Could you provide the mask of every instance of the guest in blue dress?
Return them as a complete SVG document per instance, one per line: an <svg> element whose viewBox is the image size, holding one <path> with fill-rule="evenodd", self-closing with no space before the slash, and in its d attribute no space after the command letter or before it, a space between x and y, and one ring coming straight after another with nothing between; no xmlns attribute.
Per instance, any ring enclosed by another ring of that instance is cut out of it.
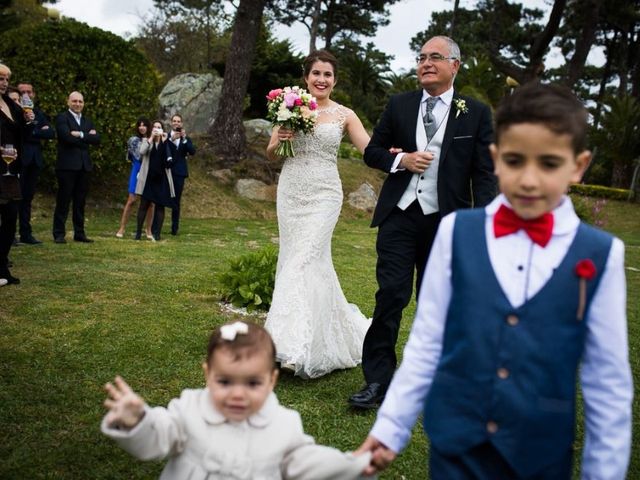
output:
<svg viewBox="0 0 640 480"><path fill-rule="evenodd" d="M142 164L142 156L140 152L140 148L143 139L148 138L151 131L150 122L146 117L141 117L136 121L135 134L127 140L127 160L132 163L128 186L128 197L124 207L119 228L115 236L122 239L134 204L136 200L136 193L141 195L141 192L136 192L136 188L139 174ZM147 237L151 238L151 225L153 213L153 209L149 208L146 215L147 221Z"/></svg>

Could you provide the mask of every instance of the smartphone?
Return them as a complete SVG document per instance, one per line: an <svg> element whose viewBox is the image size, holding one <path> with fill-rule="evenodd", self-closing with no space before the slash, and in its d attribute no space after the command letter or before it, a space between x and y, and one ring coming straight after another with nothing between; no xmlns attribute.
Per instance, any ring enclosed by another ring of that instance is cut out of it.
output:
<svg viewBox="0 0 640 480"><path fill-rule="evenodd" d="M182 127L176 127L175 130L176 132L180 132L182 131Z"/></svg>

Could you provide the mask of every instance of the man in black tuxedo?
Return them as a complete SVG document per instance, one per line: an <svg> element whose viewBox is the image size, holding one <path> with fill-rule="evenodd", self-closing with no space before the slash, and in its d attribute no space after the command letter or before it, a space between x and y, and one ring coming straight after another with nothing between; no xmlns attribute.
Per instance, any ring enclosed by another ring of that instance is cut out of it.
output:
<svg viewBox="0 0 640 480"><path fill-rule="evenodd" d="M89 243L93 242L85 235L84 224L84 213L90 173L93 167L89 154L89 145L98 145L101 137L97 133L91 120L82 114L84 103L83 95L79 92L72 92L68 98L68 110L58 115L56 119L56 129L58 140L56 172L58 181L58 188L53 223L53 235L55 243L66 243L65 236L65 225L68 214L70 201L73 201L72 219L74 230L74 241Z"/></svg>
<svg viewBox="0 0 640 480"><path fill-rule="evenodd" d="M172 130L170 134L170 140L176 147L173 160L172 171L176 200L176 207L172 208L171 235L177 235L179 225L181 198L186 177L188 177L187 156L195 154L196 150L191 139L187 136L183 126L183 121L181 115L175 113L171 118L171 122Z"/></svg>
<svg viewBox="0 0 640 480"><path fill-rule="evenodd" d="M458 45L447 37L437 36L424 43L417 61L417 77L423 89L393 96L388 102L364 154L364 160L368 166L385 171L388 175L382 187L371 225L378 228L376 274L379 288L376 294L376 304L371 325L364 340L362 364L366 385L348 400L356 408L375 408L381 404L397 364L395 349L403 309L410 301L413 290L414 269L416 273L416 290L419 291L425 266L441 217L457 209L487 205L498 193L489 148L493 134L490 107L470 98L460 96L453 90L453 82L460 66L460 53ZM403 153L391 154L390 147L400 147Z"/></svg>
<svg viewBox="0 0 640 480"><path fill-rule="evenodd" d="M20 178L22 198L19 205L19 226L20 242L26 244L39 244L43 242L33 237L31 223L31 209L39 174L44 165L42 151L41 140L50 140L55 138L55 131L50 124L49 119L40 109L34 106L31 112L25 110L25 114L28 118L30 128L25 129L22 159L22 168ZM35 99L35 91L32 84L23 82L16 85L21 96L27 95L33 102Z"/></svg>

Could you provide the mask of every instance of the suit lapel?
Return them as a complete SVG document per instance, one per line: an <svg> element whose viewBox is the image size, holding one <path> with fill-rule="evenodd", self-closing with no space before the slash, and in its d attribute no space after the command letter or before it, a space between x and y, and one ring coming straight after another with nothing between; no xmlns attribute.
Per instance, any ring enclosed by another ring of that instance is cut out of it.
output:
<svg viewBox="0 0 640 480"><path fill-rule="evenodd" d="M417 149L416 138L416 133L418 113L420 109L420 104L423 94L422 90L418 90L409 98L406 104L400 113L405 125L400 131L405 133L407 136L406 143L411 146L407 151L414 151Z"/></svg>
<svg viewBox="0 0 640 480"><path fill-rule="evenodd" d="M451 144L455 133L457 129L458 123L460 121L460 117L461 116L457 115L456 99L460 98L458 94L454 92L451 105L448 116L447 125L444 135L439 162L441 166L447 157L447 153L449 148Z"/></svg>

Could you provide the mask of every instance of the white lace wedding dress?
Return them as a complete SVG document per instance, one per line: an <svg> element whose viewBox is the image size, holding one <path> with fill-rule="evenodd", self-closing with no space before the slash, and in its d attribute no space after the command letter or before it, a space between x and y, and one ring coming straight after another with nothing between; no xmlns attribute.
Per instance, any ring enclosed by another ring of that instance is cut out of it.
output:
<svg viewBox="0 0 640 480"><path fill-rule="evenodd" d="M348 303L342 291L332 262L331 247L332 234L338 219L343 200L342 188L337 168L337 155L348 109L338 105L320 112L314 131L310 134L296 134L293 141L295 157L286 159L279 180L277 195L277 211L280 241L275 287L271 306L265 325L275 341L278 361L294 366L296 375L306 378L316 378L334 370L354 367L361 362L363 339L370 323L355 305Z"/></svg>

